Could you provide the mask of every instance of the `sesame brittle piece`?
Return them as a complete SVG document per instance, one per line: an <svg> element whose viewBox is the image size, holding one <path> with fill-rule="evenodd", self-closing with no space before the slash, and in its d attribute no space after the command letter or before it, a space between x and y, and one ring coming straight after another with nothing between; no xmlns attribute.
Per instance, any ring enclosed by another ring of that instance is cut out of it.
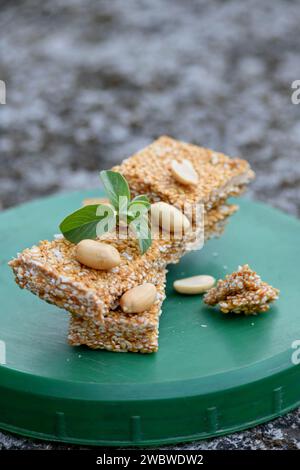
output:
<svg viewBox="0 0 300 470"><path fill-rule="evenodd" d="M163 201L182 209L185 203L195 204L203 203L207 211L229 196L236 196L243 192L246 186L255 176L247 161L239 158L231 158L221 153L215 152L209 149L175 140L166 136L162 136L144 149L123 161L121 165L114 167L113 170L121 173L127 180L131 189L134 194L147 194L152 202ZM181 184L174 178L171 167L174 159L179 162L186 160L190 162L198 176L199 182L195 185L188 186Z"/></svg>
<svg viewBox="0 0 300 470"><path fill-rule="evenodd" d="M227 275L224 280L219 280L216 287L211 288L204 297L204 302L209 305L213 306L218 305L223 313L227 313L232 312L238 314L243 313L247 315L251 314L255 314L269 310L270 304L278 298L279 294L279 290L262 281L259 275L255 272L247 264L239 267L238 271Z"/></svg>
<svg viewBox="0 0 300 470"><path fill-rule="evenodd" d="M93 349L104 349L116 352L129 352L151 353L157 351L158 347L158 341L159 319L161 312L162 303L165 297L165 288L166 270L159 270L156 274L149 277L155 283L157 290L157 297L150 309L139 314L126 314L119 308L110 312L105 318L103 324L99 325L90 319L85 319L75 315L70 315L68 340L70 345L75 346L85 345Z"/></svg>
<svg viewBox="0 0 300 470"><path fill-rule="evenodd" d="M157 269L163 269L170 260L169 251L162 252L158 241L154 241L149 250L141 257L136 240L116 240L108 242L118 249L121 257L121 263L118 267L105 271L88 268L76 260L75 253L76 246L64 239L50 241L43 241L37 246L25 250L9 263L14 272L16 281L21 288L26 288L44 300L66 310L76 313L81 316L102 322L104 318L117 304L119 297L125 292L135 286L147 282L152 282L151 275L155 278Z"/></svg>

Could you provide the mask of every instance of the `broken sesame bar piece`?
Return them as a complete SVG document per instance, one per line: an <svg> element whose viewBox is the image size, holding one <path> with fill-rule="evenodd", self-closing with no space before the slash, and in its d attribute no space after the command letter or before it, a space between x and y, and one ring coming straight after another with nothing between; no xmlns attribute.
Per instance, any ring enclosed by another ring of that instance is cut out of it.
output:
<svg viewBox="0 0 300 470"><path fill-rule="evenodd" d="M205 303L212 306L219 305L220 309L223 313L227 313L232 312L238 314L243 313L246 315L255 314L269 310L270 304L278 298L279 294L279 290L262 281L259 275L255 272L247 264L239 267L238 271L227 275L224 280L219 280L216 286L209 290L203 299Z"/></svg>

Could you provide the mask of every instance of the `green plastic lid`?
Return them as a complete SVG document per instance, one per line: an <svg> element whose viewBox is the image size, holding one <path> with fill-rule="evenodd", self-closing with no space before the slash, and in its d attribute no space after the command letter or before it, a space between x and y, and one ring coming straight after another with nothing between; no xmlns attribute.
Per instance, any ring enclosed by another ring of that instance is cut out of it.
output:
<svg viewBox="0 0 300 470"><path fill-rule="evenodd" d="M42 239L51 239L64 215L79 207L83 198L97 195L93 191L57 196L37 201L0 214L0 292L1 304L0 327L0 348L6 350L6 364L0 366L0 428L36 438L94 445L137 446L154 445L201 439L240 430L274 418L300 405L300 368L292 363L294 341L300 338L300 304L299 271L300 262L299 221L262 204L241 200L241 211L233 217L223 237L209 242L202 251L189 254L177 265L169 268L167 294L160 325L160 345L158 354L145 355L128 353L122 354L71 347L66 343L68 315L63 311L18 288L7 263L16 253ZM256 316L225 315L203 305L201 296L182 296L172 291L172 283L177 278L203 273L219 278L248 262L267 282L281 289L281 296L269 312Z"/></svg>

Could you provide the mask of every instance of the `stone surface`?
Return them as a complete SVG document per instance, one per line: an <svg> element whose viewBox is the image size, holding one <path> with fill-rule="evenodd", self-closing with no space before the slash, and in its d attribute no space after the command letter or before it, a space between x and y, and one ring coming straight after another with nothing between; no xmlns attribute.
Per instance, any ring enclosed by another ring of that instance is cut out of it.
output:
<svg viewBox="0 0 300 470"><path fill-rule="evenodd" d="M111 166L160 135L165 134L247 158L257 173L257 178L250 191L252 196L278 207L296 216L300 216L300 120L300 107L291 103L291 82L300 78L300 57L298 49L300 7L298 1L270 0L229 1L175 0L128 0L124 1L68 0L24 1L20 3L13 0L2 5L0 22L1 40L0 79L5 81L7 89L7 105L0 105L0 206L5 208L38 196L71 189L98 187L97 170ZM300 448L299 410L284 417L252 430L208 441L183 445L175 448L262 449ZM70 447L31 441L0 432L0 448L43 448Z"/></svg>

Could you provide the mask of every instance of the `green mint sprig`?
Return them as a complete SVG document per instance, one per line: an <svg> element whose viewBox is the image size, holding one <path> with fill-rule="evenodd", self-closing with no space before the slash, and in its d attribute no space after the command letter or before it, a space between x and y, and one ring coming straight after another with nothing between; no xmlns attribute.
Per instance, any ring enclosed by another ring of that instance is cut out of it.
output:
<svg viewBox="0 0 300 470"><path fill-rule="evenodd" d="M67 216L61 223L59 227L65 238L73 243L77 243L84 239L95 239L106 233L111 231L122 222L126 222L134 233L139 243L140 252L144 254L151 245L152 241L151 237L151 233L148 222L148 212L151 205L147 196L143 195L137 196L131 200L131 196L129 186L126 180L119 172L107 171L101 171L100 176L107 196L111 204L89 205L84 207Z"/></svg>

